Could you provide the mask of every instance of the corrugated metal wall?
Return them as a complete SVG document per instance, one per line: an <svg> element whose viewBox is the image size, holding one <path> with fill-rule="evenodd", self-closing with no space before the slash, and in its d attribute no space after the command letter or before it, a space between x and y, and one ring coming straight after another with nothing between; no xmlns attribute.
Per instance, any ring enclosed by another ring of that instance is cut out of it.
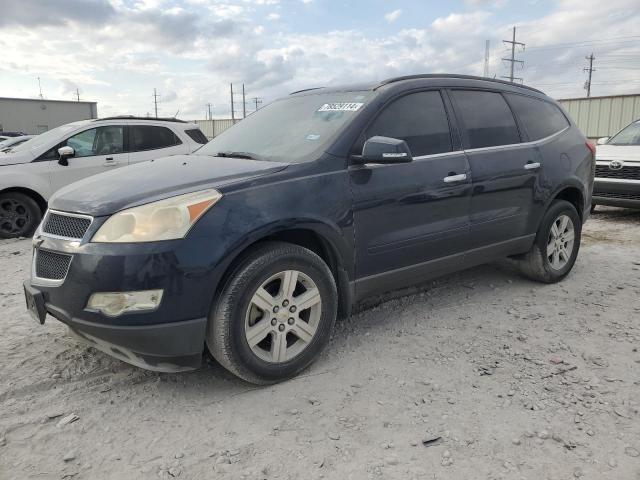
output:
<svg viewBox="0 0 640 480"><path fill-rule="evenodd" d="M635 95L627 95L569 99L563 99L559 101L587 137L592 138L611 136L634 120L640 119L640 94Z"/></svg>
<svg viewBox="0 0 640 480"><path fill-rule="evenodd" d="M97 118L97 107L95 102L56 101L44 99L34 99L0 98L0 125L4 131L21 131L28 134L38 134L64 124L85 119Z"/></svg>
<svg viewBox="0 0 640 480"><path fill-rule="evenodd" d="M240 121L239 119L234 120L230 119L215 119L213 120L195 120L194 123L196 123L208 139L212 139L234 124Z"/></svg>

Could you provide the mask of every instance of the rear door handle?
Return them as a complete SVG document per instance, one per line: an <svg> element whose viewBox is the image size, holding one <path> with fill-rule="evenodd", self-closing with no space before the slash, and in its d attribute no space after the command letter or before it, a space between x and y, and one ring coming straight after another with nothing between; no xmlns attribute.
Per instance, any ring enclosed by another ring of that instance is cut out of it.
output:
<svg viewBox="0 0 640 480"><path fill-rule="evenodd" d="M105 160L104 166L116 166L116 162L115 162L113 157L106 157Z"/></svg>
<svg viewBox="0 0 640 480"><path fill-rule="evenodd" d="M538 162L529 162L524 165L524 169L529 170L534 170L540 168L541 164Z"/></svg>
<svg viewBox="0 0 640 480"><path fill-rule="evenodd" d="M464 173L463 174L459 174L453 175L448 176L443 179L444 183L453 183L463 181L467 179L467 175L468 174Z"/></svg>

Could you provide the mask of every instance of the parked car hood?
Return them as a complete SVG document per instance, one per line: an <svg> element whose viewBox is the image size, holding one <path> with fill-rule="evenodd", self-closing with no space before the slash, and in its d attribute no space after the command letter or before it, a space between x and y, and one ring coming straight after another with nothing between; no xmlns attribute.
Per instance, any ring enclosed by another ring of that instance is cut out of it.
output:
<svg viewBox="0 0 640 480"><path fill-rule="evenodd" d="M616 145L608 145L598 145L596 149L596 160L617 160L640 161L640 146Z"/></svg>
<svg viewBox="0 0 640 480"><path fill-rule="evenodd" d="M4 152L0 152L0 166L12 165L26 163L30 162L34 159L33 154L29 151L24 151L16 153L10 152L6 153Z"/></svg>
<svg viewBox="0 0 640 480"><path fill-rule="evenodd" d="M286 168L289 164L263 161L215 157L191 154L166 157L125 167L105 173L92 176L64 187L54 194L48 203L51 209L86 214L94 216L109 215L124 209L181 194L209 188L216 188L230 183L279 171Z"/></svg>

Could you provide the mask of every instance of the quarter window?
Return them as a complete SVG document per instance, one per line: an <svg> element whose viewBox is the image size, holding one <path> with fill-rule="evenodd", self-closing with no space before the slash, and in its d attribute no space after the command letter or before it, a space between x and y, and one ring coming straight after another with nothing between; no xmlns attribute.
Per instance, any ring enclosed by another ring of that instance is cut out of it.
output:
<svg viewBox="0 0 640 480"><path fill-rule="evenodd" d="M442 98L438 91L430 91L410 94L396 100L388 106L384 110L367 130L366 139L375 136L382 136L405 140L409 147L413 156L421 156L452 151L452 146L448 120Z"/></svg>
<svg viewBox="0 0 640 480"><path fill-rule="evenodd" d="M189 130L185 130L185 132L191 139L200 144L206 144L208 141L207 137L204 134L200 129L187 129Z"/></svg>
<svg viewBox="0 0 640 480"><path fill-rule="evenodd" d="M520 143L520 136L512 112L501 94L493 92L456 90L452 93L463 124L467 147L472 149Z"/></svg>
<svg viewBox="0 0 640 480"><path fill-rule="evenodd" d="M166 127L143 125L130 125L131 151L139 151L165 148L181 144L181 140L177 137L173 131Z"/></svg>
<svg viewBox="0 0 640 480"><path fill-rule="evenodd" d="M538 140L554 134L566 128L569 124L565 116L556 105L546 101L516 94L507 94L508 100L514 111L528 135L528 140L533 141Z"/></svg>
<svg viewBox="0 0 640 480"><path fill-rule="evenodd" d="M124 149L123 138L123 126L105 126L86 130L71 137L66 141L66 145L74 148L75 153L74 157L82 157L123 153ZM55 150L54 155L57 153L57 149L52 149Z"/></svg>

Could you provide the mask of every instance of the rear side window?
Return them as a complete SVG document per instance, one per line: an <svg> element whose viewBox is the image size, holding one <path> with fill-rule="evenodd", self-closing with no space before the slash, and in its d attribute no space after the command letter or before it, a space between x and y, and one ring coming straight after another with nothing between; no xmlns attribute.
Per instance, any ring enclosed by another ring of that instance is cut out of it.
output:
<svg viewBox="0 0 640 480"><path fill-rule="evenodd" d="M200 129L188 129L190 130L185 130L185 132L191 139L200 144L206 144L208 141L207 137L206 137Z"/></svg>
<svg viewBox="0 0 640 480"><path fill-rule="evenodd" d="M165 148L177 145L182 143L172 130L168 128L159 126L141 125L130 125L130 151L139 151Z"/></svg>
<svg viewBox="0 0 640 480"><path fill-rule="evenodd" d="M515 94L507 94L507 98L515 113L528 135L530 141L538 140L554 134L566 128L569 124L566 118L557 106L549 102L542 100Z"/></svg>
<svg viewBox="0 0 640 480"><path fill-rule="evenodd" d="M464 133L468 148L480 148L520 143L520 136L512 112L501 94L493 92L456 90L452 93L464 127Z"/></svg>
<svg viewBox="0 0 640 480"><path fill-rule="evenodd" d="M396 100L388 106L384 110L367 130L366 137L382 136L405 140L409 147L413 156L421 156L452 151L452 146L448 120L442 98L438 91L430 91L410 94Z"/></svg>

